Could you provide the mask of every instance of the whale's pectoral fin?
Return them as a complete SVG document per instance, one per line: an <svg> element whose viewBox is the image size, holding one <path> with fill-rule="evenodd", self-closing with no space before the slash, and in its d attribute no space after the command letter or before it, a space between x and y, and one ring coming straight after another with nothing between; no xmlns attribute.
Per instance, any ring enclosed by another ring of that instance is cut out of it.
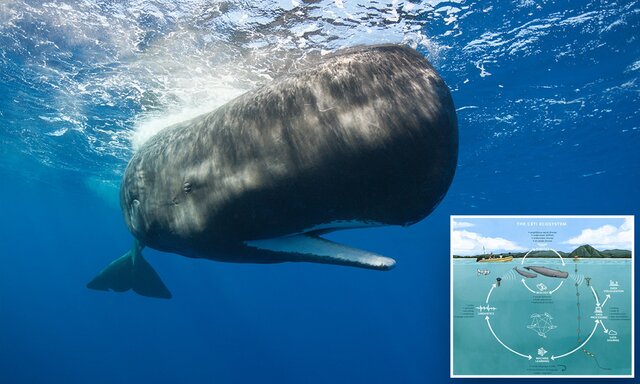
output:
<svg viewBox="0 0 640 384"><path fill-rule="evenodd" d="M389 270L395 266L395 260L390 258L330 241L314 235L305 234L270 239L247 241L245 243L248 247L259 250L274 253L274 258L278 257L285 261L300 261L353 266L363 268L382 270Z"/></svg>
<svg viewBox="0 0 640 384"><path fill-rule="evenodd" d="M143 258L139 247L135 244L132 249L124 255L112 262L87 284L88 288L97 290L122 292L132 289L137 293L144 296L159 298L172 298L171 294L151 265Z"/></svg>

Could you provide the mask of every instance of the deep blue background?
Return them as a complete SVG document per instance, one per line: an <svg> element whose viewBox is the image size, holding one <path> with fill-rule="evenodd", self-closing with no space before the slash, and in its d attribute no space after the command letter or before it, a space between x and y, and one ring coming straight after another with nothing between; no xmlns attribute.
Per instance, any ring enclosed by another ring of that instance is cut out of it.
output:
<svg viewBox="0 0 640 384"><path fill-rule="evenodd" d="M175 295L173 301L155 300L134 295L97 292L83 288L85 283L109 261L123 253L131 240L115 207L107 206L65 173L49 172L37 180L5 175L0 199L3 203L1 227L3 242L0 282L0 373L5 383L86 382L213 382L228 383L259 382L320 383L333 382L420 383L447 380L449 373L449 213L636 213L630 188L614 195L607 205L595 190L579 198L556 200L553 188L517 196L501 195L494 208L460 212L449 198L428 219L408 229L377 229L346 232L331 237L396 258L399 264L392 272L380 272L311 264L290 264L261 266L226 264L192 260L145 249L145 254ZM589 192L592 187L586 182L575 187Z"/></svg>
<svg viewBox="0 0 640 384"><path fill-rule="evenodd" d="M25 45L23 51L4 51L0 61L0 129L0 383L131 383L135 382L294 383L421 383L449 381L449 214L639 214L640 166L639 68L633 69L640 56L638 3L633 0L619 3L568 1L536 7L516 7L510 2L496 2L487 13L485 2L469 2L470 12L454 24L445 24L441 18L430 19L425 30L444 51L422 49L452 88L454 100L460 111L460 160L456 178L445 200L425 221L408 228L380 228L331 234L330 238L395 258L399 262L393 271L381 272L313 264L241 265L192 260L147 249L143 252L175 296L169 301L87 290L84 284L109 262L124 253L132 243L117 206L87 188L85 180L98 174L109 180L124 168L125 161L92 153L81 133L74 131L58 138L41 134L51 127L34 119L42 100L50 90L39 87L27 52L38 53L37 47ZM534 19L548 21L523 52L488 43L477 48L472 42L489 32L517 41L518 27ZM96 107L92 114L129 117L137 109L124 101L109 110ZM591 22L569 24L553 21L592 12ZM492 76L478 76L480 61ZM115 196L117 190L107 188L102 192ZM91 78L91 70L80 73Z"/></svg>

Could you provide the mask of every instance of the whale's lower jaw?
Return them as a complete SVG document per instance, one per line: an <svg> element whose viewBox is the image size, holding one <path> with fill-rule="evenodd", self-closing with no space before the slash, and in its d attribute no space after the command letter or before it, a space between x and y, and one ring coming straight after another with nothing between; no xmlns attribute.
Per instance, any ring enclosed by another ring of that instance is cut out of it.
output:
<svg viewBox="0 0 640 384"><path fill-rule="evenodd" d="M274 262L284 262L291 261L341 265L380 270L389 270L395 266L395 260L373 253L330 241L313 234L301 234L269 239L248 241L244 242L246 252L250 259L265 263Z"/></svg>

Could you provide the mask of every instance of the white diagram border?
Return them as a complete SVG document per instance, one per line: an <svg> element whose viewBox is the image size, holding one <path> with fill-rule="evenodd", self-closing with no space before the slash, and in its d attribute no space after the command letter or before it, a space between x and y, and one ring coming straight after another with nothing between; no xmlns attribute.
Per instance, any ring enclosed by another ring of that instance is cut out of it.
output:
<svg viewBox="0 0 640 384"><path fill-rule="evenodd" d="M635 282L635 216L633 215L450 215L450 304L450 378L549 378L635 378ZM453 345L453 242L452 233L454 220L475 219L508 219L588 219L592 218L603 219L624 219L631 218L634 225L634 235L632 239L631 272L631 373L628 375L484 375L480 374L476 375L464 375L454 374L453 357L454 356Z"/></svg>

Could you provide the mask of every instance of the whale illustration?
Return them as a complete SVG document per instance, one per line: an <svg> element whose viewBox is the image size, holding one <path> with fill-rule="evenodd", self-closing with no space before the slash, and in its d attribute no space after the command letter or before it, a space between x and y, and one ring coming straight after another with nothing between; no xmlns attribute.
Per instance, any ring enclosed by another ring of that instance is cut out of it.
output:
<svg viewBox="0 0 640 384"><path fill-rule="evenodd" d="M524 267L525 269L534 271L540 274L548 277L561 278L567 278L568 276L568 272L553 269L539 266L531 266L527 267Z"/></svg>
<svg viewBox="0 0 640 384"><path fill-rule="evenodd" d="M519 274L527 278L536 278L537 276L537 274L520 270L516 267L514 267L514 270Z"/></svg>
<svg viewBox="0 0 640 384"><path fill-rule="evenodd" d="M383 270L395 267L394 259L326 240L320 235L340 229L388 225L411 225L425 218L444 197L452 181L457 164L458 134L456 113L448 87L425 58L413 49L397 45L355 47L324 56L315 64L284 76L263 87L244 94L211 112L166 128L150 139L134 154L125 171L120 190L120 204L125 221L135 240L131 250L102 270L87 286L95 290L132 291L148 297L171 298L171 293L140 252L146 247L194 258L241 263L313 262Z"/></svg>

